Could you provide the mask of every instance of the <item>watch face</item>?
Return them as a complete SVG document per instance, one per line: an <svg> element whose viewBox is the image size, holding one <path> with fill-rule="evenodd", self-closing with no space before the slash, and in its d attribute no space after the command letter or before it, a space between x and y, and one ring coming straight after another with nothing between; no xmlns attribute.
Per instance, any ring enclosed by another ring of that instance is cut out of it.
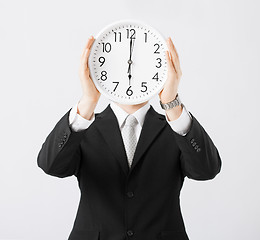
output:
<svg viewBox="0 0 260 240"><path fill-rule="evenodd" d="M113 23L102 29L96 37L91 49L88 63L90 71L90 75L98 90L105 96L111 100L122 104L126 104L130 105L144 102L150 99L161 91L167 78L167 63L165 50L168 50L165 38L155 29L139 21L129 20L124 20Z"/></svg>

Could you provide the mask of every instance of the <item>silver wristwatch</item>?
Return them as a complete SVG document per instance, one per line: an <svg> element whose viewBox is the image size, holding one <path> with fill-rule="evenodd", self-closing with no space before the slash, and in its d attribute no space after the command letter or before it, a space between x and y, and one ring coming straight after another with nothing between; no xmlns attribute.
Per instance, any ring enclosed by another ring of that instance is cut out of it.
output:
<svg viewBox="0 0 260 240"><path fill-rule="evenodd" d="M170 102L166 103L165 104L161 102L161 101L160 99L160 104L163 109L166 110L170 109L177 106L181 105L181 101L179 95L178 97L178 92L175 98L175 99Z"/></svg>

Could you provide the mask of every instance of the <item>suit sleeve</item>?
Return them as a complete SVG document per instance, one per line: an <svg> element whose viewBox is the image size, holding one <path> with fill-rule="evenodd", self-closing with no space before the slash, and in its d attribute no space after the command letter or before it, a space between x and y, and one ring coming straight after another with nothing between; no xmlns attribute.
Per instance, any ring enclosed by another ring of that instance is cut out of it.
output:
<svg viewBox="0 0 260 240"><path fill-rule="evenodd" d="M69 115L72 108L58 121L58 122L46 138L38 154L37 161L38 166L47 174L61 178L70 176L74 175L77 176L79 170L81 158L81 154L80 143L84 135L86 130L76 132L72 130L69 121Z"/></svg>
<svg viewBox="0 0 260 240"><path fill-rule="evenodd" d="M222 163L218 150L214 144L212 140L205 130L194 116L189 112L192 118L191 126L187 134L183 136L175 132L174 133L179 147L181 152L180 158L182 170L184 175L191 179L198 180L208 180L212 179L220 172Z"/></svg>

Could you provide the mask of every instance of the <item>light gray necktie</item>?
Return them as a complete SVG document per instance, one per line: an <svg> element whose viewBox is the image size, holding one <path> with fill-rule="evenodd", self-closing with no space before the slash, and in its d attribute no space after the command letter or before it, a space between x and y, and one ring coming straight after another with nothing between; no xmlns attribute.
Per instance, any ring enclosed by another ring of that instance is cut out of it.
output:
<svg viewBox="0 0 260 240"><path fill-rule="evenodd" d="M128 159L129 167L131 167L132 162L134 154L136 147L137 141L135 133L135 128L138 123L137 119L132 115L130 113L126 118L124 127L123 127L121 131Z"/></svg>

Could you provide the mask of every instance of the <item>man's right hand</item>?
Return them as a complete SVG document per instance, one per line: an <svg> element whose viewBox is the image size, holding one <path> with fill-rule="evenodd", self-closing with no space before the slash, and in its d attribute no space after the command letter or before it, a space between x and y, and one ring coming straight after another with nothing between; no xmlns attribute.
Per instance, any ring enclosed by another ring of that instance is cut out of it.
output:
<svg viewBox="0 0 260 240"><path fill-rule="evenodd" d="M80 57L80 66L79 73L83 94L78 105L77 113L81 115L83 117L88 120L92 119L94 112L94 110L101 94L97 89L93 81L90 76L88 64L88 60L91 48L92 45L95 40L93 36L91 36L88 40L86 45Z"/></svg>

